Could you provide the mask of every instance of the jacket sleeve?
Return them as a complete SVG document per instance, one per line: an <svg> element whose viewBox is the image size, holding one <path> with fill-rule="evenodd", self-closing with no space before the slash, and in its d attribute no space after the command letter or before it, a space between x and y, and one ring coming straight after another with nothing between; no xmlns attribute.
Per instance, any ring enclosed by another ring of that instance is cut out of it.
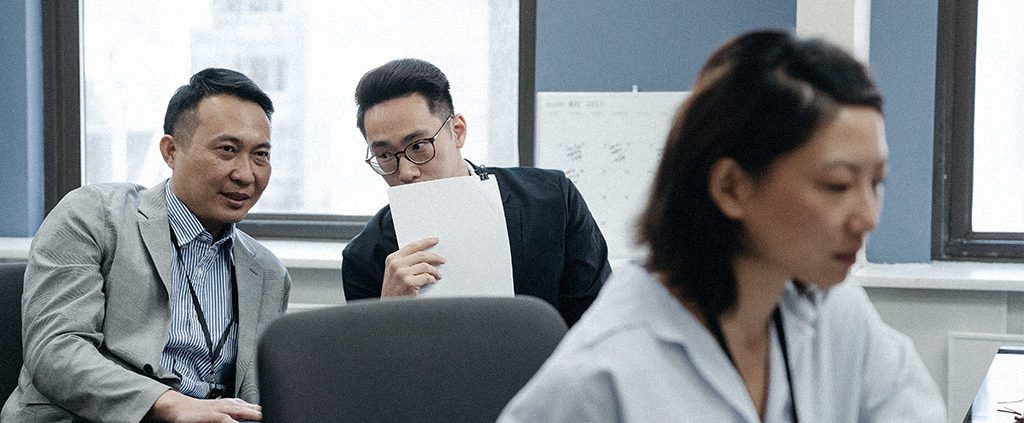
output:
<svg viewBox="0 0 1024 423"><path fill-rule="evenodd" d="M161 383L132 371L100 353L105 338L102 333L106 307L104 273L106 256L116 246L117 232L109 220L107 206L97 193L87 187L71 192L59 203L45 220L34 238L25 277L23 302L24 365L33 385L21 398L27 403L46 400L90 421L140 421L158 397L171 388ZM37 398L36 391L45 398Z"/></svg>
<svg viewBox="0 0 1024 423"><path fill-rule="evenodd" d="M572 326L578 320L596 298L604 283L611 273L606 242L584 199L572 182L561 174L562 190L566 206L564 266L559 295L559 310L568 325Z"/></svg>
<svg viewBox="0 0 1024 423"><path fill-rule="evenodd" d="M260 246L266 255L260 259L264 268L270 271L265 276L270 283L264 284L263 301L267 306L260 308L257 329L257 333L261 335L272 322L286 313L289 303L292 282L289 271L273 253ZM236 367L248 362L248 366L241 378L237 379L236 397L256 405L260 403L260 394L258 380L258 361L255 355L244 357L236 356ZM256 336L256 343L250 351L257 351L260 336ZM236 371L236 378L240 372ZM255 244L255 240L250 239Z"/></svg>
<svg viewBox="0 0 1024 423"><path fill-rule="evenodd" d="M398 249L394 234L393 226L387 231L390 220L385 217L389 216L385 208L369 221L361 233L350 241L344 248L342 266L342 281L346 300L350 301L369 298L380 298L384 274L384 263L387 256Z"/></svg>

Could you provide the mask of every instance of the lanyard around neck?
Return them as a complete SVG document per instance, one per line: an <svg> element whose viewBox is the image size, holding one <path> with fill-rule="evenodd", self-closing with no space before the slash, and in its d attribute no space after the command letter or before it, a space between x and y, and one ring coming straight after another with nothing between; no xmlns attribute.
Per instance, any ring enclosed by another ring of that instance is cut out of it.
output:
<svg viewBox="0 0 1024 423"><path fill-rule="evenodd" d="M224 329L216 345L213 342L208 324L192 280L182 258L181 249L177 245L174 235L172 231L172 242L174 242L179 268L186 280L195 313L200 326L207 349L210 363L209 377L206 382L212 386L208 398L215 398L221 396L224 392L215 388L213 382L216 372L216 362L221 358L224 346L232 328L237 325L238 314L236 296L236 283L233 263L229 270L231 275L231 296L232 308L231 319Z"/></svg>
<svg viewBox="0 0 1024 423"><path fill-rule="evenodd" d="M784 363L790 398L791 411L794 423L799 423L796 406L791 368L788 353L787 343L783 326L781 312L777 306L772 313L772 319L774 323L781 350ZM713 316L709 313L705 312L705 318L710 330L718 343L727 356L735 368L736 366L735 360L727 345L717 316Z"/></svg>

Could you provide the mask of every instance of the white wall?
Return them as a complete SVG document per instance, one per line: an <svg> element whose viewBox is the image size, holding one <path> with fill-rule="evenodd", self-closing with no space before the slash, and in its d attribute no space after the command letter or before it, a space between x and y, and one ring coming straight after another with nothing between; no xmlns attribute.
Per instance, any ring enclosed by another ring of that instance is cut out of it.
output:
<svg viewBox="0 0 1024 423"><path fill-rule="evenodd" d="M1024 294L1016 292L996 291L897 288L869 288L866 291L883 319L891 326L910 337L914 342L919 354L946 398L950 422L961 422L967 410L995 352L995 348L989 348L988 354L963 355L950 350L950 335L959 332L993 335L1012 334L1022 334L1021 325L1024 321L1020 312ZM949 356L959 357L958 362L949 362Z"/></svg>
<svg viewBox="0 0 1024 423"><path fill-rule="evenodd" d="M822 37L846 49L858 59L867 64L870 50L870 0L797 0L797 20L796 31L798 35L806 37Z"/></svg>

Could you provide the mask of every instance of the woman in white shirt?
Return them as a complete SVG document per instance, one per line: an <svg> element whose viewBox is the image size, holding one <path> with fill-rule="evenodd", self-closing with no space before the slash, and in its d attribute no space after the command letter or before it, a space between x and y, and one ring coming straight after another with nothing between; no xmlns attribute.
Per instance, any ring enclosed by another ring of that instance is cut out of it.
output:
<svg viewBox="0 0 1024 423"><path fill-rule="evenodd" d="M801 40L785 32L764 31L745 34L722 45L705 64L691 93L674 120L646 209L639 222L639 239L650 251L645 261L615 271L597 300L538 373L508 405L499 422L661 422L665 421L764 422L943 422L945 407L934 383L908 339L883 323L859 286L844 281L867 234L877 223L887 159L880 94L863 65L836 47L819 40Z"/></svg>

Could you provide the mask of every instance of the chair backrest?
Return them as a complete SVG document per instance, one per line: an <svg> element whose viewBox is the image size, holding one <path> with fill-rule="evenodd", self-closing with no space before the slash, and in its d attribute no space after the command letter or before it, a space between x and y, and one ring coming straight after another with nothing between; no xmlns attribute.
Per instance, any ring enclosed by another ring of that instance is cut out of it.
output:
<svg viewBox="0 0 1024 423"><path fill-rule="evenodd" d="M273 322L261 337L258 352L259 381L264 422L332 421L387 422L493 422L507 403L529 380L553 351L567 330L559 314L547 303L532 297L510 298L430 298L381 301L375 300L353 302L348 305L286 315Z"/></svg>
<svg viewBox="0 0 1024 423"><path fill-rule="evenodd" d="M16 388L21 367L23 362L22 351L22 327L21 304L26 263L0 263L0 402L5 401L10 394Z"/></svg>

